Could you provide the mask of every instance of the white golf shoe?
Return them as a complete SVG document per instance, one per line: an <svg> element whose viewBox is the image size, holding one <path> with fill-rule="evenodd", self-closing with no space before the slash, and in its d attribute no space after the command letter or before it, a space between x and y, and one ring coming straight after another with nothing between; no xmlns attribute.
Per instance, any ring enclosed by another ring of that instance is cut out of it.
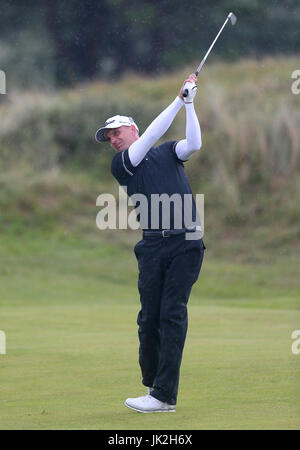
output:
<svg viewBox="0 0 300 450"><path fill-rule="evenodd" d="M160 412L176 412L176 405L171 405L167 403L159 401L159 400L149 394L147 395L136 398L128 398L125 402L125 406L139 412L145 413Z"/></svg>

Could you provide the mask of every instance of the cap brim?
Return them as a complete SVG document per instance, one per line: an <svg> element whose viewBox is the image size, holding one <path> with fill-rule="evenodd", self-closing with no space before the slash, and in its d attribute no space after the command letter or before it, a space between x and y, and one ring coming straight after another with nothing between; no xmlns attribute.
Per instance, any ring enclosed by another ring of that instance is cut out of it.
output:
<svg viewBox="0 0 300 450"><path fill-rule="evenodd" d="M95 134L95 140L98 142L105 142L109 140L106 137L106 131L108 127L102 127L97 130Z"/></svg>
<svg viewBox="0 0 300 450"><path fill-rule="evenodd" d="M106 132L108 129L112 129L121 127L122 126L126 126L130 127L130 126L134 125L137 131L139 131L137 126L134 122L131 124L117 123L119 124L112 123L98 129L95 134L95 140L100 143L103 142L107 142L108 140L108 138L106 138Z"/></svg>
<svg viewBox="0 0 300 450"><path fill-rule="evenodd" d="M104 142L108 141L108 138L106 138L106 132L108 129L112 129L121 127L122 125L123 124L118 124L112 123L98 129L95 134L95 138L97 142ZM126 124L125 126L127 126Z"/></svg>

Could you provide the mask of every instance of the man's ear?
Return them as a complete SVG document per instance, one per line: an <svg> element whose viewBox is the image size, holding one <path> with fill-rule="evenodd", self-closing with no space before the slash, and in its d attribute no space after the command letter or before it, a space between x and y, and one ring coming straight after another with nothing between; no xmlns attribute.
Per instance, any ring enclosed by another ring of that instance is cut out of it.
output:
<svg viewBox="0 0 300 450"><path fill-rule="evenodd" d="M136 128L134 125L131 125L132 133L133 136L138 135Z"/></svg>

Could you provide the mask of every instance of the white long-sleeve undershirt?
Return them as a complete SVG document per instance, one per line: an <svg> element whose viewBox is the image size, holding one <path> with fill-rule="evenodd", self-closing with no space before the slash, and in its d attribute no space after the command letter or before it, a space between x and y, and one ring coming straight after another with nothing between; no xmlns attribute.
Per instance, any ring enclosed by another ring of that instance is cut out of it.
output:
<svg viewBox="0 0 300 450"><path fill-rule="evenodd" d="M154 120L140 137L129 147L128 152L129 158L133 166L136 167L143 159L156 142L164 135L172 123L176 115L182 107L184 103L178 96L177 98ZM201 134L199 122L195 112L193 103L185 104L186 110L186 139L182 140L177 143L175 151L180 159L187 160L192 153L200 149L201 145Z"/></svg>

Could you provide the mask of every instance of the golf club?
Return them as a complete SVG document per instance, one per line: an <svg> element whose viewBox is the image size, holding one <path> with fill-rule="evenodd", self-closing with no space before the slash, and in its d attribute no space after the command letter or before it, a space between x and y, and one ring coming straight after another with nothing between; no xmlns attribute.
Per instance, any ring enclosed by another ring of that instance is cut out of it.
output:
<svg viewBox="0 0 300 450"><path fill-rule="evenodd" d="M214 45L224 28L226 24L228 21L229 20L231 21L232 25L235 25L237 18L234 14L235 13L230 12L227 17L223 25L212 43L208 50L197 69L195 73L195 74L197 77L204 64ZM187 97L188 95L188 89L185 89L183 93L183 97Z"/></svg>

